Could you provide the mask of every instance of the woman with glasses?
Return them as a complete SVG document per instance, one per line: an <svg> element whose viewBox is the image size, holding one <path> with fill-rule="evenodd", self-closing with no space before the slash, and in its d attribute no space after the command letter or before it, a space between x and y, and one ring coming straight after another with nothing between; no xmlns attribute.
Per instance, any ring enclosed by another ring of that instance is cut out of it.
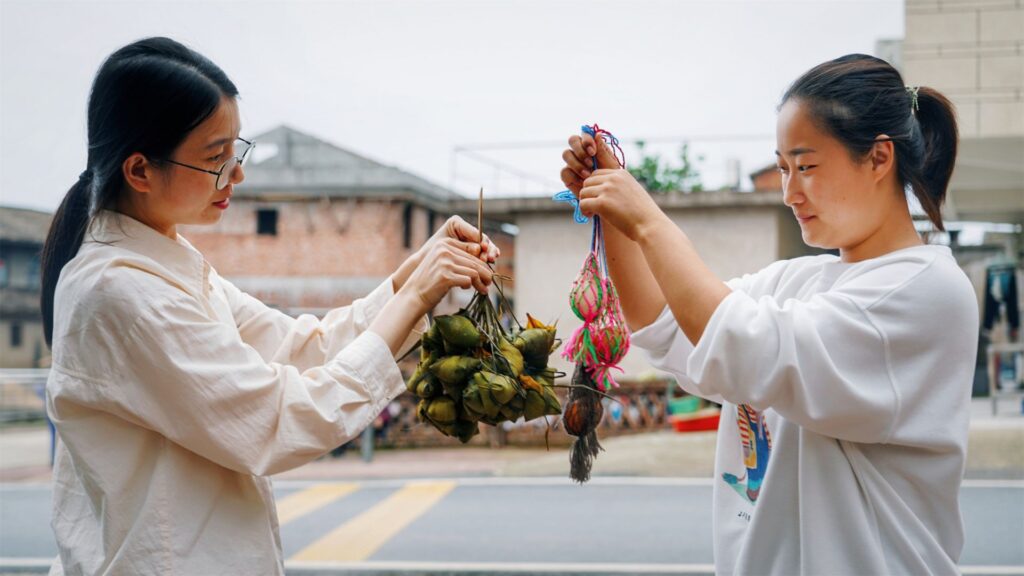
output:
<svg viewBox="0 0 1024 576"><path fill-rule="evenodd" d="M405 388L395 358L410 348L424 328L423 317L454 286L487 290L497 249L468 224L455 217L371 294L320 319L309 316L291 318L260 303L222 278L177 231L179 225L215 224L229 207L233 187L244 180L243 165L254 144L241 139L236 87L216 65L187 47L166 38L149 38L119 49L105 61L94 80L88 106L89 155L86 170L69 190L53 220L44 250L42 310L53 361L47 388L47 411L59 435L55 462L53 526L60 554L50 574L282 574L283 560L269 475L302 465L357 436Z"/></svg>

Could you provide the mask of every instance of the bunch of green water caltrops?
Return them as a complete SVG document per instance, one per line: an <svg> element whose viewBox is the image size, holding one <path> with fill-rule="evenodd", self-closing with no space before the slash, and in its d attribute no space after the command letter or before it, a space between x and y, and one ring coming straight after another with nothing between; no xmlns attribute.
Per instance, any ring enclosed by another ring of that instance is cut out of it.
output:
<svg viewBox="0 0 1024 576"><path fill-rule="evenodd" d="M486 295L478 294L468 306L456 314L436 317L432 325L422 338L421 357L416 370L407 382L407 389L422 398L417 409L419 419L432 425L446 435L454 437L465 443L479 432L479 423L494 425L524 417L527 421L544 416L561 414L561 405L554 391L555 378L562 375L548 366L548 359L559 344L553 326L547 326L528 316L528 325L509 332L502 327L495 309Z"/></svg>

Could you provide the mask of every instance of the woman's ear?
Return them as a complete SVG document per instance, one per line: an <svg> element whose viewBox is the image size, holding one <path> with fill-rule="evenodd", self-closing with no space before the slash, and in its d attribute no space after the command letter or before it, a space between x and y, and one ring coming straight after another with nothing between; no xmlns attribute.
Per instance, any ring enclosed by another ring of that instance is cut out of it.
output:
<svg viewBox="0 0 1024 576"><path fill-rule="evenodd" d="M876 183L880 181L894 168L895 156L893 143L886 134L878 136L878 141L875 142L870 153L870 160Z"/></svg>
<svg viewBox="0 0 1024 576"><path fill-rule="evenodd" d="M122 165L122 169L123 175L128 186L138 192L147 193L152 190L153 179L156 175L154 170L154 166L143 154L136 152L127 157Z"/></svg>

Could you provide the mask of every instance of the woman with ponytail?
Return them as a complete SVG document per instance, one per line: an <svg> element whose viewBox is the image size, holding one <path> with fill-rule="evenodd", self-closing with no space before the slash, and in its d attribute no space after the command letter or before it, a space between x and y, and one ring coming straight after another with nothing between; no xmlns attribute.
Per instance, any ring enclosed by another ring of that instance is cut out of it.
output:
<svg viewBox="0 0 1024 576"><path fill-rule="evenodd" d="M958 498L967 445L969 408L977 341L978 311L974 290L947 246L926 245L915 228L907 196L913 193L936 229L943 230L941 208L956 158L957 128L952 104L932 88L905 86L900 74L884 61L865 55L848 55L812 68L789 87L779 108L776 152L786 204L799 222L805 243L839 253L777 262L759 272L724 282L711 273L686 235L661 210L628 172L620 169L606 143L587 136L571 136L561 179L580 197L582 211L603 217L609 265L635 345L646 351L654 365L674 375L686 391L722 404L714 482L714 549L717 574L955 574L964 539ZM599 170L588 170L596 156Z"/></svg>
<svg viewBox="0 0 1024 576"><path fill-rule="evenodd" d="M405 387L395 359L410 348L424 328L424 316L454 286L484 290L492 279L487 263L499 256L496 247L465 222L455 217L367 297L330 312L321 320L311 316L289 317L260 303L223 279L177 231L179 225L215 224L229 207L233 187L244 180L243 165L253 143L241 139L236 87L213 62L168 38L148 38L119 49L104 62L94 80L88 106L88 165L55 214L44 250L42 304L46 336L54 357L47 387L47 411L59 434L54 472L53 527L60 554L50 574L245 574L283 574L282 552L269 475L302 465L357 436Z"/></svg>

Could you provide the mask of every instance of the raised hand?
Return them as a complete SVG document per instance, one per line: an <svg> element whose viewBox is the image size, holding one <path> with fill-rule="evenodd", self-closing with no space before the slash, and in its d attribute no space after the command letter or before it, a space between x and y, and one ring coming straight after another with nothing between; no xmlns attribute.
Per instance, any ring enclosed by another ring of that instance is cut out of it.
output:
<svg viewBox="0 0 1024 576"><path fill-rule="evenodd" d="M452 288L474 288L482 292L486 292L493 279L493 273L481 257L480 245L451 238L444 237L428 243L418 264L400 290L415 296L424 313L434 308Z"/></svg>

